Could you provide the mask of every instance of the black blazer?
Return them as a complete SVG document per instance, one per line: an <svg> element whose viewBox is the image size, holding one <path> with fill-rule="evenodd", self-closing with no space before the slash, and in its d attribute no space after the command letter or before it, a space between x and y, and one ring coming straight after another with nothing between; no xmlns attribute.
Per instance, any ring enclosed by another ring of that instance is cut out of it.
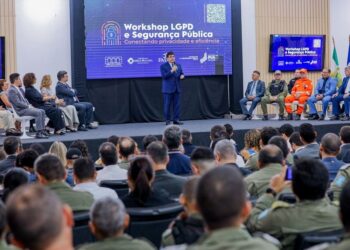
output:
<svg viewBox="0 0 350 250"><path fill-rule="evenodd" d="M337 159L340 160L341 160L346 163L350 163L350 144L344 144L343 146L342 144L339 154L337 155Z"/></svg>
<svg viewBox="0 0 350 250"><path fill-rule="evenodd" d="M41 94L35 87L31 86L25 88L25 96L29 102L33 107L38 108L42 107L46 105L50 106L53 105L49 102L45 102L43 99L43 97Z"/></svg>
<svg viewBox="0 0 350 250"><path fill-rule="evenodd" d="M16 157L16 155L9 155L7 158L1 161L0 162L0 175L3 175L7 173L10 169L15 167Z"/></svg>
<svg viewBox="0 0 350 250"><path fill-rule="evenodd" d="M138 199L133 192L131 192L122 198L122 200L124 204L127 208L134 207L155 207L169 204L174 203L174 200L170 199L169 194L167 193L163 190L158 190L152 189L152 190L148 198L144 204L140 203Z"/></svg>

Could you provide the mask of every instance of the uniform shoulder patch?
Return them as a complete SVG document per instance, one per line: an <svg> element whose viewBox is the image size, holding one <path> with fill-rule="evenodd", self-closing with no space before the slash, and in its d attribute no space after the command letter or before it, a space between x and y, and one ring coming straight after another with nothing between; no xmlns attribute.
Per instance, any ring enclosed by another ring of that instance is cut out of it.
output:
<svg viewBox="0 0 350 250"><path fill-rule="evenodd" d="M291 204L281 201L276 201L272 204L271 209L274 210L281 208L284 208L291 207Z"/></svg>
<svg viewBox="0 0 350 250"><path fill-rule="evenodd" d="M350 168L350 164L346 164L342 166L341 165L340 170L345 170L349 168Z"/></svg>
<svg viewBox="0 0 350 250"><path fill-rule="evenodd" d="M334 185L339 186L337 187L342 187L345 183L347 180L347 178L345 176L341 175L337 177L336 178L334 181Z"/></svg>

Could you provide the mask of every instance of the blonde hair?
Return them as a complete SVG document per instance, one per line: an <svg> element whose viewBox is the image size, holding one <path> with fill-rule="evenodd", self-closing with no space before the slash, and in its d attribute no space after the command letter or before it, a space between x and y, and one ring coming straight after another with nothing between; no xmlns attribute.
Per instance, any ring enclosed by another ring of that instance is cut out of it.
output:
<svg viewBox="0 0 350 250"><path fill-rule="evenodd" d="M67 147L63 143L59 141L55 141L50 147L49 152L50 154L54 154L55 155L59 158L62 163L65 168L67 164L66 155L67 151Z"/></svg>
<svg viewBox="0 0 350 250"><path fill-rule="evenodd" d="M244 138L245 149L254 148L257 150L260 150L260 131L257 129L252 129L245 133Z"/></svg>
<svg viewBox="0 0 350 250"><path fill-rule="evenodd" d="M40 89L45 88L49 88L52 84L51 76L49 75L44 75L41 82Z"/></svg>

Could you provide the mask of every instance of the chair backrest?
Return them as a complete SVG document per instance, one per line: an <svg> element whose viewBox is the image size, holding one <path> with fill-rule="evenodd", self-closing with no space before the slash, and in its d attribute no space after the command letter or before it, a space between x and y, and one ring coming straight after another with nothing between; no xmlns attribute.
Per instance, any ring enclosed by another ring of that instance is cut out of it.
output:
<svg viewBox="0 0 350 250"><path fill-rule="evenodd" d="M87 243L95 242L96 240L89 229L88 222L89 224L89 213L88 211L86 212L82 212L74 213L74 218L73 237L73 242L74 246L76 246Z"/></svg>
<svg viewBox="0 0 350 250"><path fill-rule="evenodd" d="M283 201L287 203L293 204L296 203L296 196L292 193L281 193L280 195L279 193L278 200Z"/></svg>
<svg viewBox="0 0 350 250"><path fill-rule="evenodd" d="M336 230L324 232L312 232L304 233L297 235L294 246L294 250L303 250L319 244L326 243L335 243L340 242L344 234L344 232L341 228L341 230Z"/></svg>
<svg viewBox="0 0 350 250"><path fill-rule="evenodd" d="M101 181L99 185L102 187L104 187L112 189L117 193L120 198L121 198L128 194L129 190L129 189L128 185L127 180L103 180L105 181Z"/></svg>
<svg viewBox="0 0 350 250"><path fill-rule="evenodd" d="M128 208L127 210L130 217L130 224L126 232L128 234L136 238L145 238L152 242L159 249L161 242L161 238L162 234L168 227L171 222L177 217L179 213L183 211L183 207L178 203L173 203L163 206L156 207L150 208Z"/></svg>

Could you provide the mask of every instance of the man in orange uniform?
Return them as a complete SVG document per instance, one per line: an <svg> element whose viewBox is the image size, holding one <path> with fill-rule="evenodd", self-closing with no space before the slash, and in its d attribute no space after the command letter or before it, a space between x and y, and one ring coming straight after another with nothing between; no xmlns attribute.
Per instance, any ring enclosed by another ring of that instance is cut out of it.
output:
<svg viewBox="0 0 350 250"><path fill-rule="evenodd" d="M307 78L307 70L305 69L301 69L300 72L301 78L296 81L294 86L292 89L291 94L286 97L285 100L285 105L288 115L287 119L289 120L293 120L293 116L292 105L293 101L298 101L298 106L296 114L296 120L299 120L304 108L304 105L307 101L310 96L311 96L313 89L312 81L311 80Z"/></svg>

